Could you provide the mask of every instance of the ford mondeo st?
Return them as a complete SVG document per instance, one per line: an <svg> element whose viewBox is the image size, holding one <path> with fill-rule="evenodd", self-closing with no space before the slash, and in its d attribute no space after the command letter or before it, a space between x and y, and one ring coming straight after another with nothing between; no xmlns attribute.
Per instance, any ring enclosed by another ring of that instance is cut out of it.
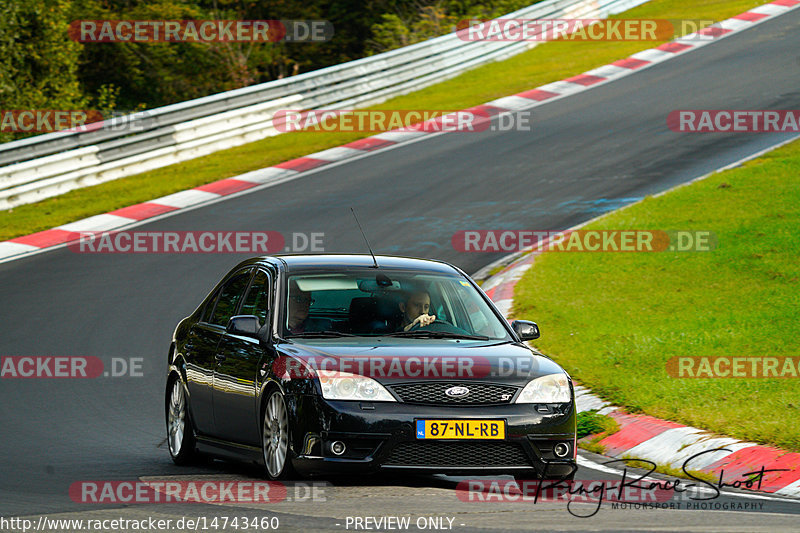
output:
<svg viewBox="0 0 800 533"><path fill-rule="evenodd" d="M168 356L165 408L169 451L176 464L187 464L200 453L261 463L270 479L334 473L406 471L448 474L511 474L519 478L571 479L576 468L576 413L572 380L557 363L523 343L540 336L536 323L518 320L509 324L478 285L457 267L438 261L371 255L292 255L248 259L231 270L175 330Z"/></svg>

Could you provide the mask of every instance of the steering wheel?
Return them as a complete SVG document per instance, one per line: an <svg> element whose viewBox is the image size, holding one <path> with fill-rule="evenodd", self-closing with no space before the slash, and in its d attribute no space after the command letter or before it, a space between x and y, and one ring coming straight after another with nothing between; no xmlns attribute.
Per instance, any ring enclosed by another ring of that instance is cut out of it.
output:
<svg viewBox="0 0 800 533"><path fill-rule="evenodd" d="M423 326L418 322L408 329L407 331L412 331L417 330L423 328L427 329L435 325L443 325L441 324L451 325L444 321L439 319L435 319L434 321L426 326ZM435 331L438 329L433 329L430 331Z"/></svg>
<svg viewBox="0 0 800 533"><path fill-rule="evenodd" d="M417 323L406 331L415 331L419 330L428 331L438 331L451 333L468 334L468 332L451 324L450 323L436 318L432 323L425 326L421 326Z"/></svg>

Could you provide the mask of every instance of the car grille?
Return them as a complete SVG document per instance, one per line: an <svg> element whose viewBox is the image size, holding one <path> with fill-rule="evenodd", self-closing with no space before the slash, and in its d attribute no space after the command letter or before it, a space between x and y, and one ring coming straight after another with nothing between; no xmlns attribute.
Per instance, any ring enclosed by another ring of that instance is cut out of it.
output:
<svg viewBox="0 0 800 533"><path fill-rule="evenodd" d="M390 386L391 390L405 403L429 404L434 405L474 405L497 404L507 404L511 402L518 389L517 387L480 383L430 382L425 383L401 384ZM462 386L469 389L469 395L462 397L451 397L445 394L445 391L454 386Z"/></svg>
<svg viewBox="0 0 800 533"><path fill-rule="evenodd" d="M401 442L395 446L387 460L383 464L391 466L468 467L497 467L530 466L530 461L519 444L507 442Z"/></svg>

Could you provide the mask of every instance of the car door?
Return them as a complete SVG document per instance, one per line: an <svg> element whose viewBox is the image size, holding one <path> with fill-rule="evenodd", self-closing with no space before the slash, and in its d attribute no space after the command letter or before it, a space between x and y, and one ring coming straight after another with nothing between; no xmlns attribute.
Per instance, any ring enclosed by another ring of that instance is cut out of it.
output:
<svg viewBox="0 0 800 533"><path fill-rule="evenodd" d="M221 338L217 351L217 364L214 377L213 404L218 433L221 439L248 445L261 446L261 430L258 410L257 395L258 391L257 376L265 354L265 349L256 338L226 333ZM241 306L237 314L257 316L262 327L269 320L272 279L268 272L259 269L256 273Z"/></svg>
<svg viewBox="0 0 800 533"><path fill-rule="evenodd" d="M216 355L219 342L225 332L225 328L230 317L235 312L253 273L252 267L234 273L218 290L215 297L211 298L199 321L193 325L188 335L185 347L186 359L187 386L189 391L192 420L197 431L202 434L214 436L218 434L214 418L213 405L213 386L214 374L217 364Z"/></svg>

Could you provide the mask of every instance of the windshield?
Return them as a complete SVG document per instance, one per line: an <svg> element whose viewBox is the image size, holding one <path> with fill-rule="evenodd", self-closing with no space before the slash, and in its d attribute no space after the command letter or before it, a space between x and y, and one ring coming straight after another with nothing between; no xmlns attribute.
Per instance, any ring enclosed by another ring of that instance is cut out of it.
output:
<svg viewBox="0 0 800 533"><path fill-rule="evenodd" d="M292 275L287 279L288 291L283 323L285 337L388 336L400 336L412 338L451 338L481 340L506 340L510 338L504 325L469 281L457 274L439 274L399 271L383 271L371 269L362 271L318 272Z"/></svg>

